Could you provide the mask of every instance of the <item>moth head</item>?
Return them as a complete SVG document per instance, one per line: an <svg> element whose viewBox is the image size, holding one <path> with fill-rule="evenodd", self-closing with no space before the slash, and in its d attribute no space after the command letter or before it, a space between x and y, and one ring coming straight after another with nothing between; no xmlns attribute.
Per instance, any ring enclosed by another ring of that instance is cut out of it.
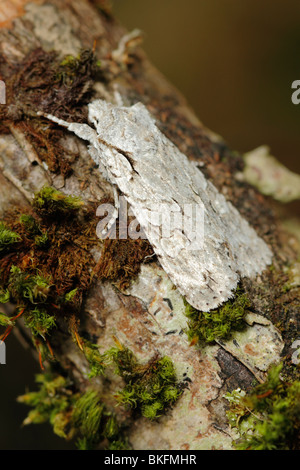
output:
<svg viewBox="0 0 300 470"><path fill-rule="evenodd" d="M99 134L103 129L107 128L113 124L114 120L113 112L114 106L110 103L100 99L92 102L88 105L88 114L89 120L95 127Z"/></svg>

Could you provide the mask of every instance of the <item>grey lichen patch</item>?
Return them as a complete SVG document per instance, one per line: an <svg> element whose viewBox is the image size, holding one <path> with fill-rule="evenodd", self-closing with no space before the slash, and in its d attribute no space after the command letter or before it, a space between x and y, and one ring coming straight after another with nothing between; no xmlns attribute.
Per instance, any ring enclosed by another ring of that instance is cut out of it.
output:
<svg viewBox="0 0 300 470"><path fill-rule="evenodd" d="M164 271L155 264L142 264L140 272L136 281L127 289L127 293L136 297L147 305L147 309L153 320L151 328L156 335L168 336L171 332L179 334L187 328L187 319L185 315L185 306L184 301L181 295L170 280Z"/></svg>
<svg viewBox="0 0 300 470"><path fill-rule="evenodd" d="M245 165L243 172L237 175L238 179L246 181L256 187L262 194L273 197L275 200L286 203L300 198L300 175L294 173L287 168L274 157L270 153L270 149L266 146L262 146L244 155Z"/></svg>
<svg viewBox="0 0 300 470"><path fill-rule="evenodd" d="M73 33L71 23L64 18L62 13L57 10L55 6L50 4L40 5L36 5L33 3L28 3L25 8L26 9L26 13L23 18L31 22L34 27L34 33L43 45L44 49L48 51L55 50L60 53L76 55L81 47L81 43L77 36Z"/></svg>
<svg viewBox="0 0 300 470"><path fill-rule="evenodd" d="M271 365L279 361L284 347L284 343L278 330L269 320L262 316L249 313L245 318L249 326L242 331L236 331L231 339L219 342L225 350L231 354L247 367L260 382L264 379L265 373Z"/></svg>
<svg viewBox="0 0 300 470"><path fill-rule="evenodd" d="M10 136L0 137L0 150L1 154L0 161L0 167L6 179L10 181L21 193L28 200L30 200L35 190L39 187L49 182L44 170L38 165L32 165L25 152L16 141L13 136L9 135Z"/></svg>

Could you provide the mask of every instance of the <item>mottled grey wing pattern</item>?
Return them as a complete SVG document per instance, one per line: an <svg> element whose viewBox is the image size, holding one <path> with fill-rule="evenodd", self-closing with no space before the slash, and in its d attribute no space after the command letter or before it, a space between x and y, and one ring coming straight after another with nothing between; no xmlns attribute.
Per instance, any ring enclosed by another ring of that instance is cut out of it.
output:
<svg viewBox="0 0 300 470"><path fill-rule="evenodd" d="M74 132L80 137L90 142L90 155L105 171L107 178L118 187L128 201L135 216L145 232L162 266L180 292L192 306L200 310L208 311L216 307L231 297L241 276L252 277L261 272L271 263L272 253L266 244L232 204L206 179L201 171L159 130L147 109L140 103L130 107L118 107L101 100L97 100L89 104L89 121L94 125L95 129L85 124L67 123L52 116L48 117ZM181 229L174 225L167 237L164 236L163 225L170 207L183 218L187 206L200 208L203 216L204 228L200 227L202 243L195 245L195 232ZM150 218L154 208L156 219Z"/></svg>

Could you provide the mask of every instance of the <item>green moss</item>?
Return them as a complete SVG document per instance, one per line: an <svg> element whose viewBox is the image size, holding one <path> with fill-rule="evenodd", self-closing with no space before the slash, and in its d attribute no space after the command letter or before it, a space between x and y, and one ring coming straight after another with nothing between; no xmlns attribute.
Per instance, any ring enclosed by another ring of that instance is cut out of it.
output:
<svg viewBox="0 0 300 470"><path fill-rule="evenodd" d="M52 187L44 186L40 191L35 194L33 202L33 206L36 210L41 216L51 217L55 216L56 217L60 215L70 215L79 210L83 206L83 202L78 197L74 196L66 195L57 190Z"/></svg>
<svg viewBox="0 0 300 470"><path fill-rule="evenodd" d="M38 235L34 238L35 245L39 248L44 249L48 247L49 243L48 234L46 233L42 233L44 234Z"/></svg>
<svg viewBox="0 0 300 470"><path fill-rule="evenodd" d="M71 291L66 293L64 297L64 300L67 302L72 302L72 301L74 298L78 290L76 287L75 289L71 290Z"/></svg>
<svg viewBox="0 0 300 470"><path fill-rule="evenodd" d="M116 367L115 372L123 378L126 384L124 388L118 392L115 396L118 402L122 404L138 411L145 417L151 420L156 419L164 413L168 407L174 404L178 399L182 392L181 387L177 380L174 366L170 358L166 357L158 358L144 365L140 364L129 349L119 344L117 348L112 348L106 352L106 356L113 361Z"/></svg>
<svg viewBox="0 0 300 470"><path fill-rule="evenodd" d="M12 266L10 270L10 275L8 283L8 287L4 290L2 287L0 290L0 302L4 303L11 300L17 304L17 309L18 313L14 316L1 314L0 325L7 328L2 337L6 338L7 335L11 330L19 316L23 315L27 327L31 329L31 332L34 337L39 335L44 339L49 330L55 326L55 320L54 316L48 314L47 309L47 303L51 287L51 281L49 277L45 277L39 273L35 274L24 273L18 266Z"/></svg>
<svg viewBox="0 0 300 470"><path fill-rule="evenodd" d="M108 450L128 450L130 447L126 440L116 440L109 443Z"/></svg>
<svg viewBox="0 0 300 470"><path fill-rule="evenodd" d="M72 337L74 342L79 348L83 353L88 362L90 367L90 371L87 378L91 379L95 377L103 375L108 364L107 356L104 354L100 354L99 350L97 345L80 336L78 332L78 320L73 316L69 324Z"/></svg>
<svg viewBox="0 0 300 470"><path fill-rule="evenodd" d="M22 396L18 397L18 402L25 404L33 408L29 413L23 424L25 425L34 424L38 424L48 422L52 425L54 433L66 439L70 438L72 435L72 431L67 432L67 426L70 420L70 416L72 408L77 396L70 393L68 380L61 376L60 375L56 376L50 373L36 375L36 381L39 386L39 390L35 392L29 392Z"/></svg>
<svg viewBox="0 0 300 470"><path fill-rule="evenodd" d="M117 347L113 347L108 350L105 354L107 358L107 360L112 362L115 366L115 373L120 376L124 378L125 380L129 379L133 379L134 377L139 375L139 367L138 362L133 353L129 348L123 347L123 345L116 340Z"/></svg>
<svg viewBox="0 0 300 470"><path fill-rule="evenodd" d="M271 368L265 383L259 385L248 395L240 390L237 390L224 396L230 403L230 408L227 414L229 419L230 425L235 428L239 432L240 437L234 444L237 449L242 450L290 450L297 449L299 440L300 426L300 381L289 382L282 379L280 375L283 365L280 364Z"/></svg>
<svg viewBox="0 0 300 470"><path fill-rule="evenodd" d="M34 424L38 424L48 422L52 425L54 433L63 438L69 440L76 440L77 449L88 450L93 449L102 442L106 442L106 447L111 446L119 446L120 449L129 449L122 437L120 429L115 416L109 411L105 407L98 392L92 388L83 394L74 391L71 382L67 379L59 375L52 373L45 373L36 375L36 381L39 387L38 391L26 393L25 395L18 397L18 401L32 408L24 422L25 425Z"/></svg>
<svg viewBox="0 0 300 470"><path fill-rule="evenodd" d="M0 303L5 304L3 303L7 303L10 299L10 293L8 289L4 289L0 287Z"/></svg>
<svg viewBox="0 0 300 470"><path fill-rule="evenodd" d="M235 294L234 298L230 299L218 308L207 312L198 311L186 302L186 309L185 314L189 319L187 335L189 339L194 343L198 342L203 343L212 343L216 340L227 339L232 333L232 331L242 329L245 325L244 320L244 316L250 306L250 302L246 294L242 293L240 289L238 289Z"/></svg>
<svg viewBox="0 0 300 470"><path fill-rule="evenodd" d="M9 316L5 314L0 312L0 326L9 327L10 327L14 326L14 322Z"/></svg>
<svg viewBox="0 0 300 470"><path fill-rule="evenodd" d="M60 66L63 67L67 67L74 68L76 64L76 58L72 55L66 55L62 61L61 60Z"/></svg>
<svg viewBox="0 0 300 470"><path fill-rule="evenodd" d="M96 220L87 205L79 214L79 210L84 205L79 198L66 195L50 187L44 187L34 195L31 208L26 213L17 208L13 212L6 214L5 221L0 222L0 236L2 232L2 250L0 240L0 304L10 301L16 305L17 315L13 316L1 314L1 325L7 328L0 337L5 340L21 314L25 321L25 325L31 329L34 343L38 350L41 364L41 356L46 357L45 349L41 343L37 341L37 337L45 341L51 357L54 357L49 343L46 336L49 332L53 333L57 318L67 323L73 315L78 317L84 294L88 290L96 276L92 269L96 265L91 252L91 248L99 245L99 241L96 235ZM22 245L14 243L21 240ZM94 366L93 374L97 374ZM66 224L66 218L71 215Z"/></svg>
<svg viewBox="0 0 300 470"><path fill-rule="evenodd" d="M9 249L13 247L16 243L20 242L21 238L19 234L11 230L2 222L0 222L0 254L1 254L10 250Z"/></svg>
<svg viewBox="0 0 300 470"><path fill-rule="evenodd" d="M32 215L28 214L22 214L20 217L20 221L23 226L24 224L24 227L27 233L31 235L34 235L41 234L41 230L38 221Z"/></svg>
<svg viewBox="0 0 300 470"><path fill-rule="evenodd" d="M20 217L20 223L23 225L26 232L28 236L33 238L36 246L43 249L47 247L49 241L47 232L43 232L36 218L34 217L30 214L22 214Z"/></svg>
<svg viewBox="0 0 300 470"><path fill-rule="evenodd" d="M78 79L79 75L86 76L91 73L95 74L101 65L100 61L95 58L92 51L82 51L76 56L70 55L66 55L60 63L57 68L55 75L55 80L61 84L69 88L76 86Z"/></svg>
<svg viewBox="0 0 300 470"><path fill-rule="evenodd" d="M12 266L8 286L8 290L14 299L20 302L29 302L34 305L34 304L43 303L47 300L51 286L51 278L38 273L34 274L28 274L27 272L23 272L20 268L16 266Z"/></svg>
<svg viewBox="0 0 300 470"><path fill-rule="evenodd" d="M73 408L71 422L74 427L80 430L81 434L85 436L86 439L90 441L99 440L98 434L102 417L104 410L104 406L101 401L98 393L94 390L89 390L81 396L76 402Z"/></svg>
<svg viewBox="0 0 300 470"><path fill-rule="evenodd" d="M104 428L103 435L110 440L114 440L114 439L118 438L119 431L119 427L116 419L114 415L113 415L109 417L106 423Z"/></svg>
<svg viewBox="0 0 300 470"><path fill-rule="evenodd" d="M106 367L106 356L99 354L98 346L86 340L82 340L82 348L85 356L90 366L90 372L88 376L91 379L98 376L103 375Z"/></svg>
<svg viewBox="0 0 300 470"><path fill-rule="evenodd" d="M46 311L38 308L34 308L27 312L25 316L25 325L30 328L33 335L36 336L40 335L45 339L46 334L48 334L51 329L56 326L55 320L54 316L49 315Z"/></svg>

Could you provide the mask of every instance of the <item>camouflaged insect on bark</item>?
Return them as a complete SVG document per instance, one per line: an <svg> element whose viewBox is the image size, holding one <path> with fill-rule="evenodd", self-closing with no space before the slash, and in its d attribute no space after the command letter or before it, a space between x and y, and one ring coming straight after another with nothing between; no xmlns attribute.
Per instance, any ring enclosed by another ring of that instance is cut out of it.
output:
<svg viewBox="0 0 300 470"><path fill-rule="evenodd" d="M251 278L262 272L271 261L272 257L271 250L233 205L220 194L212 183L206 180L203 174L157 127L154 119L143 104L138 103L130 107L117 106L102 100L97 100L89 104L89 120L93 127L87 124L69 123L50 115L46 116L89 142L89 152L104 176L124 195L153 248L162 266L174 284L189 303L197 309L206 311L215 308L232 296L241 277ZM185 207L199 209L201 224L194 229L195 217L193 212L185 213ZM170 213L175 214L173 222L169 221ZM169 223L167 233L164 226L167 218Z"/></svg>

